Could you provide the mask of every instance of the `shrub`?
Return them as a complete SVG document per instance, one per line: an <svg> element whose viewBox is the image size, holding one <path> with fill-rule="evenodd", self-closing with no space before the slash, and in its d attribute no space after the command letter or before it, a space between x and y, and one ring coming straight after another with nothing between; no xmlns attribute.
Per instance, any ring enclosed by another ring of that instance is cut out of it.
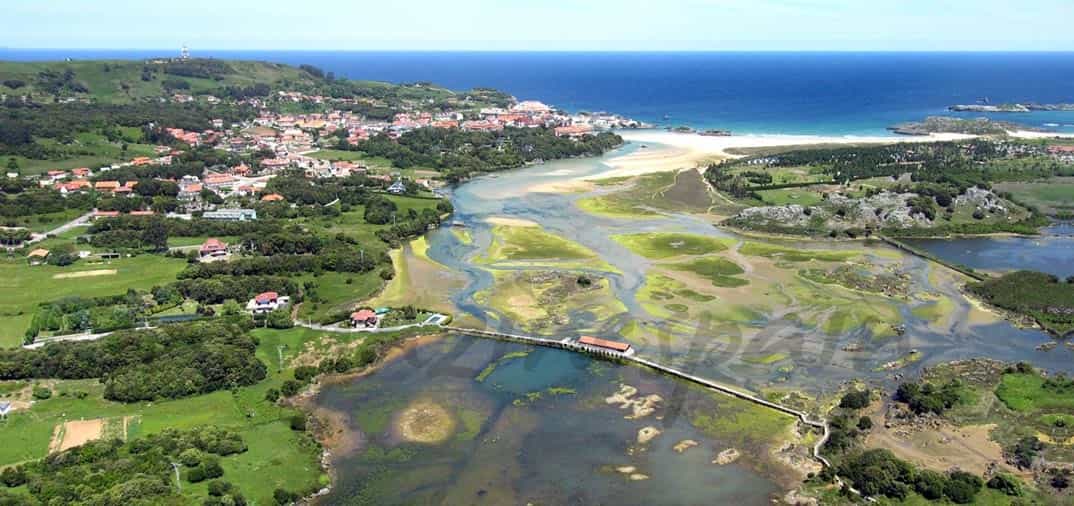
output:
<svg viewBox="0 0 1074 506"><path fill-rule="evenodd" d="M983 486L983 480L979 477L963 471L953 471L949 476L944 488L944 494L953 502L960 504L968 504L974 502L977 494Z"/></svg>
<svg viewBox="0 0 1074 506"><path fill-rule="evenodd" d="M1044 449L1044 445L1036 436L1029 436L1023 438L1017 442L1011 451L1011 456L1014 464L1023 469L1031 467L1040 450Z"/></svg>
<svg viewBox="0 0 1074 506"><path fill-rule="evenodd" d="M21 466L16 467L7 467L0 476L0 480L5 485L10 488L18 487L24 484L28 481L28 478L24 468Z"/></svg>
<svg viewBox="0 0 1074 506"><path fill-rule="evenodd" d="M1009 496L1018 496L1022 495L1021 485L1017 479L1009 475L1002 473L1000 473L993 476L987 483L988 488L1000 491Z"/></svg>
<svg viewBox="0 0 1074 506"><path fill-rule="evenodd" d="M208 491L209 495L218 497L226 495L232 490L233 486L228 482L220 480L215 480L208 483Z"/></svg>
<svg viewBox="0 0 1074 506"><path fill-rule="evenodd" d="M319 373L317 367L311 366L300 366L294 370L294 376L296 380L305 383L309 382L313 378Z"/></svg>
<svg viewBox="0 0 1074 506"><path fill-rule="evenodd" d="M852 391L845 394L842 398L839 405L840 408L859 410L867 407L871 401L871 393L868 389L861 391Z"/></svg>
<svg viewBox="0 0 1074 506"><path fill-rule="evenodd" d="M291 504L297 501L299 498L298 494L280 488L274 490L273 496L276 504L282 506Z"/></svg>
<svg viewBox="0 0 1074 506"><path fill-rule="evenodd" d="M224 471L218 459L216 458L206 458L201 467L204 470L204 479L213 479L218 478L224 475Z"/></svg>
<svg viewBox="0 0 1074 506"><path fill-rule="evenodd" d="M287 380L282 384L280 389L281 393L284 397L291 397L297 394L301 389L303 385L299 382L295 380Z"/></svg>
<svg viewBox="0 0 1074 506"><path fill-rule="evenodd" d="M191 483L200 483L206 479L205 472L201 466L190 469L187 473L186 479Z"/></svg>
<svg viewBox="0 0 1074 506"><path fill-rule="evenodd" d="M288 329L293 328L294 324L289 312L286 310L282 309L280 310L272 311L267 315L266 322L267 326L274 329Z"/></svg>
<svg viewBox="0 0 1074 506"><path fill-rule="evenodd" d="M279 390L275 388L271 388L266 391L265 399L270 403L274 403L280 398L281 394Z"/></svg>
<svg viewBox="0 0 1074 506"><path fill-rule="evenodd" d="M932 500L937 500L943 497L946 486L947 478L940 473L929 470L920 470L917 475L914 486L916 492L927 499Z"/></svg>
<svg viewBox="0 0 1074 506"><path fill-rule="evenodd" d="M52 390L46 387L40 386L34 386L32 392L33 398L40 400L45 400L51 398L52 394Z"/></svg>
<svg viewBox="0 0 1074 506"><path fill-rule="evenodd" d="M290 426L292 430L297 431L305 431L307 427L307 419L305 415L297 414L292 416L290 420Z"/></svg>
<svg viewBox="0 0 1074 506"><path fill-rule="evenodd" d="M866 431L870 430L873 426L873 422L871 418L867 416L863 416L858 420L857 426L859 430Z"/></svg>
<svg viewBox="0 0 1074 506"><path fill-rule="evenodd" d="M190 448L180 453L179 460L183 465L191 468L199 466L201 463L203 456L201 451L195 448Z"/></svg>

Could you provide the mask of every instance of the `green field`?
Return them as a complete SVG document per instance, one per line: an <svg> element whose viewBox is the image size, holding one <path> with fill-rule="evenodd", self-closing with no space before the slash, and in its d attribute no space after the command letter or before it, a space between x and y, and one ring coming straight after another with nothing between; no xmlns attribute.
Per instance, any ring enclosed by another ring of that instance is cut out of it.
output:
<svg viewBox="0 0 1074 506"><path fill-rule="evenodd" d="M643 233L616 235L611 238L637 254L650 259L659 260L684 255L702 255L726 250L735 240L726 238L719 238L682 233Z"/></svg>
<svg viewBox="0 0 1074 506"><path fill-rule="evenodd" d="M740 252L745 255L766 257L794 262L821 261L835 262L848 260L861 255L860 251L843 251L819 250L785 247L764 243L748 242L740 248Z"/></svg>
<svg viewBox="0 0 1074 506"><path fill-rule="evenodd" d="M1066 177L1062 178L1054 178L1048 181L1034 182L1000 183L996 185L996 190L1010 192L1016 200L1025 204L1038 207L1042 212L1053 214L1057 212L1074 210L1074 178Z"/></svg>
<svg viewBox="0 0 1074 506"><path fill-rule="evenodd" d="M111 143L104 136L97 133L84 132L77 135L71 143L63 144L51 139L37 139L38 144L52 149L61 150L70 155L62 158L44 160L32 159L19 156L0 155L6 168L7 159L14 158L22 174L26 175L39 174L56 169L67 170L82 167L95 168L123 161L128 161L136 157L155 156L154 146L135 142L126 142L127 149L123 150L123 143ZM136 138L141 139L140 130Z"/></svg>
<svg viewBox="0 0 1074 506"><path fill-rule="evenodd" d="M69 267L39 266L30 266L21 258L0 261L0 339L0 347L9 347L22 344L23 335L38 304L67 296L76 295L88 297L123 294L129 288L146 289L173 281L186 264L185 260L149 255L92 263L81 261ZM85 277L59 278L54 276L97 270L115 270L117 273Z"/></svg>
<svg viewBox="0 0 1074 506"><path fill-rule="evenodd" d="M38 73L46 70L62 73L68 70L74 72L74 79L88 88L88 94L66 94L70 96L89 96L101 102L127 103L151 97L158 97L166 94L161 82L166 78L181 79L190 84L190 90L182 91L189 94L213 90L230 85L247 86L257 83L276 84L285 80L298 84L311 83L313 78L295 67L270 63L235 61L228 61L231 72L221 76L221 80L165 75L160 64L148 64L149 68L157 70L149 82L142 79L143 69L148 66L143 60L128 60L94 61L86 60L65 62L0 62L0 82L7 80L20 80L26 83L25 87L14 91L0 84L0 93L32 93L36 95L47 95L37 84ZM162 58L175 56L162 53Z"/></svg>
<svg viewBox="0 0 1074 506"><path fill-rule="evenodd" d="M168 428L187 429L210 425L225 427L239 432L249 447L247 452L223 459L224 479L236 485L248 499L253 499L256 504L273 504L272 493L275 488L304 491L327 484L327 478L319 467L320 448L307 434L292 431L288 424L294 410L277 406L263 399L268 388L276 388L291 376L290 369L279 365L280 354L287 361L304 348L305 344L324 334L303 329L281 331L260 329L253 331L260 341L256 356L268 365L268 379L252 386L185 399L159 402L127 404L103 400L103 385L97 380L51 381L55 394L48 400L36 402L30 410L13 413L6 422L0 422L0 432L6 444L0 447L0 467L45 456L55 426L64 421L132 416L127 436L131 438L156 433ZM184 483L183 495L199 504L207 495L207 483L194 484ZM348 340L350 335L334 334Z"/></svg>
<svg viewBox="0 0 1074 506"><path fill-rule="evenodd" d="M821 194L817 192L802 188L793 188L789 189L765 190L756 192L765 204L774 206L783 205L796 204L804 206L811 206L819 204L823 201Z"/></svg>
<svg viewBox="0 0 1074 506"><path fill-rule="evenodd" d="M1068 385L1064 388L1047 388L1045 384L1046 379L1038 374L1020 374L1010 373L1004 375L996 391L996 395L1012 410L1021 412L1045 410L1059 410L1067 412L1074 412L1074 386Z"/></svg>

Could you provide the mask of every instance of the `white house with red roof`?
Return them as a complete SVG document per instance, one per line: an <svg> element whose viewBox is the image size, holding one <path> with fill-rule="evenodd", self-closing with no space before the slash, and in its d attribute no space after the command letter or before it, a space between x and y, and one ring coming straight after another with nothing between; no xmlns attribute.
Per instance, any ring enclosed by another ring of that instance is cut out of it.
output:
<svg viewBox="0 0 1074 506"><path fill-rule="evenodd" d="M290 297L285 296L281 296L276 292L264 292L256 296L248 302L246 309L254 314L262 314L271 312L288 306L290 302Z"/></svg>
<svg viewBox="0 0 1074 506"><path fill-rule="evenodd" d="M199 260L203 262L226 261L230 256L228 244L223 242L216 238L209 238L199 247Z"/></svg>

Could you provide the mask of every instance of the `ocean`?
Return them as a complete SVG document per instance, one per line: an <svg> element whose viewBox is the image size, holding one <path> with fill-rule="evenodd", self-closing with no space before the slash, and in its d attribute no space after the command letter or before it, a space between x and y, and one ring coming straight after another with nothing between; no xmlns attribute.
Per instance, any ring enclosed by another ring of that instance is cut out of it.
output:
<svg viewBox="0 0 1074 506"><path fill-rule="evenodd" d="M929 115L986 116L1064 132L1074 132L1074 112L1042 112L1019 114L948 113L946 106L987 100L993 103L1015 102L1074 103L1074 53L705 53L401 52L210 51L194 49L194 56L262 60L292 64L312 64L342 77L397 82L433 82L457 90L488 86L509 92L521 99L537 99L571 111L610 111L662 126L729 129L737 133L776 133L830 135L883 135L886 127L900 122L919 120ZM26 50L0 49L0 60L43 60L101 58L140 58L169 55L167 51L82 50Z"/></svg>

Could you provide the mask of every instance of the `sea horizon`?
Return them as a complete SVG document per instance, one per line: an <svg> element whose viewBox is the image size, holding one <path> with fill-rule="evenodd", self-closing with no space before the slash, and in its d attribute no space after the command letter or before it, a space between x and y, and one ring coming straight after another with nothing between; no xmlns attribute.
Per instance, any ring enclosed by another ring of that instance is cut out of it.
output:
<svg viewBox="0 0 1074 506"><path fill-rule="evenodd" d="M219 50L191 48L194 57L257 60L295 65L310 64L343 78L401 83L429 82L456 90L484 87L499 89L522 99L538 100L569 111L604 111L624 115L656 126L728 130L736 134L765 134L851 136L894 136L887 127L939 115L967 118L985 117L1063 133L1074 133L1074 112L990 113L947 111L950 105L982 103L1074 103L1074 61L1069 52L1029 51L1024 52L896 51L587 51ZM178 55L180 49L26 49L0 48L0 61L43 61L97 59L133 59Z"/></svg>

